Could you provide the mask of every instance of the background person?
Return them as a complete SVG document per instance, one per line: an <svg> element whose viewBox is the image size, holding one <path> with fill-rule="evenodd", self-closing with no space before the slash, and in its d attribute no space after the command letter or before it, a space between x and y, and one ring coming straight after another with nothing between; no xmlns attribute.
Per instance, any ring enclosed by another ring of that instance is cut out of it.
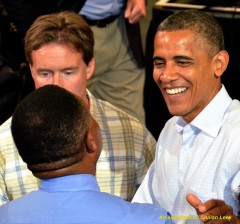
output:
<svg viewBox="0 0 240 224"><path fill-rule="evenodd" d="M95 67L95 63L93 55L93 49L94 43L93 34L88 24L82 19L80 15L73 12L61 12L40 17L34 22L28 31L25 38L25 50L36 89L48 84L52 84L60 86L82 98L88 107L91 114L99 124L103 143L103 147L102 152L97 164L97 173L96 175L101 191L116 195L126 200L131 200L133 196L144 177L150 165L153 160L155 148L155 140L145 126L136 119L107 102L95 98L86 88L86 82L92 75ZM36 189L38 185L37 180L28 169L26 165L19 156L11 135L10 128L11 118L0 126L0 203L2 204L19 197Z"/></svg>
<svg viewBox="0 0 240 224"><path fill-rule="evenodd" d="M126 112L140 120L144 125L145 121L145 112L143 106L143 91L145 78L144 69L144 60L139 21L146 16L146 4L145 0L101 0L101 4L96 0L34 0L21 0L17 1L13 0L3 0L3 3L8 13L10 18L16 26L20 39L24 37L26 32L37 17L41 15L67 10L71 10L82 15L91 27L94 33L96 43L94 48L94 52L96 63L96 68L92 77L88 81L88 87L95 97L105 100L120 108ZM29 81L27 87L30 91L34 90ZM20 60L24 60L24 55Z"/></svg>

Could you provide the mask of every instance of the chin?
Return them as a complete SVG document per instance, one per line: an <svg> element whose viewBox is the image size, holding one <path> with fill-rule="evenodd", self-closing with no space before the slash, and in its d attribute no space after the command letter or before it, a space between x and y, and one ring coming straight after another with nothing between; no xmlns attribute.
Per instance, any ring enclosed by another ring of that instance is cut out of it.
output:
<svg viewBox="0 0 240 224"><path fill-rule="evenodd" d="M183 111L176 108L172 108L168 107L169 113L173 116L183 116L184 115Z"/></svg>

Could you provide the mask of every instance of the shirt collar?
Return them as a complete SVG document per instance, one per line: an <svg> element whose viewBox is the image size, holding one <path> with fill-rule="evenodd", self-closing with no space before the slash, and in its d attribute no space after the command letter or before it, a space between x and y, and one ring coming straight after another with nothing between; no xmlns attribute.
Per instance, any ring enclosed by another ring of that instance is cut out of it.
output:
<svg viewBox="0 0 240 224"><path fill-rule="evenodd" d="M87 97L89 101L89 109L91 114L95 114L94 113L93 109L94 111L93 107L94 108L93 104L96 103L94 101L94 97L88 89L86 89L87 91Z"/></svg>
<svg viewBox="0 0 240 224"><path fill-rule="evenodd" d="M232 101L225 88L222 84L222 88L212 100L204 109L189 125L201 130L213 137L217 136L222 125L223 119L226 111ZM182 117L178 117L175 127L178 132L181 132L186 125L186 123Z"/></svg>
<svg viewBox="0 0 240 224"><path fill-rule="evenodd" d="M74 175L70 175L61 177L45 179L40 179L40 184L39 189L42 190L50 192L63 191L74 191L89 190L100 191L98 184L94 175L86 174L78 174Z"/></svg>

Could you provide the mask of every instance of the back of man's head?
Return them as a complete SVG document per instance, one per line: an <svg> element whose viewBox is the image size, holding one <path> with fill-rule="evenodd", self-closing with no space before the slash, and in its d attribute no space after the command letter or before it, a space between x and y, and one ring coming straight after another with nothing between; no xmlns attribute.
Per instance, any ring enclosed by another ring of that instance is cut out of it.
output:
<svg viewBox="0 0 240 224"><path fill-rule="evenodd" d="M47 85L36 90L23 99L16 108L12 118L12 123L11 128L14 141L23 160L23 161L27 163L28 167L34 174L39 173L53 171L65 168L81 161L84 155L86 137L90 127L89 112L82 100L66 90L60 87L53 85Z"/></svg>

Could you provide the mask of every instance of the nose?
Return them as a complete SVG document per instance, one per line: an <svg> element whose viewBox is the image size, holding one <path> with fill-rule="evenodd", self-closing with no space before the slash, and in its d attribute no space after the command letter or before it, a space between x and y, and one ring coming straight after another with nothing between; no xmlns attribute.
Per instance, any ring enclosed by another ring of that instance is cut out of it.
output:
<svg viewBox="0 0 240 224"><path fill-rule="evenodd" d="M161 69L161 72L159 76L159 80L162 82L168 83L174 81L178 79L179 75L179 74L174 66L175 65L168 64L167 63L165 67Z"/></svg>
<svg viewBox="0 0 240 224"><path fill-rule="evenodd" d="M61 79L59 75L57 74L55 74L53 78L53 83L52 84L59 86L61 86Z"/></svg>

